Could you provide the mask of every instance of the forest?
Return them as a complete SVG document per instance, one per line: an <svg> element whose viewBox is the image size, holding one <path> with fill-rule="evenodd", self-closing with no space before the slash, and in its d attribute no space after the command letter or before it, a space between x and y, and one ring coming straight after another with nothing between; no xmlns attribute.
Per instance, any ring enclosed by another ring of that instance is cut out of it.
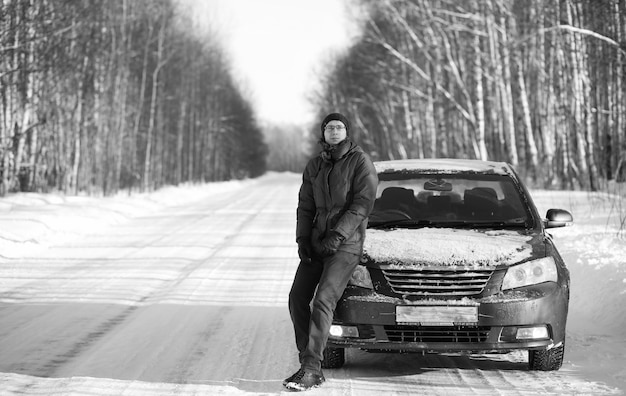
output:
<svg viewBox="0 0 626 396"><path fill-rule="evenodd" d="M344 109L354 121L354 139L376 159L451 157L504 161L511 163L533 186L595 190L605 188L609 181L626 181L626 0L353 0L353 7L359 11L363 33L345 56L335 60L316 98L320 116L333 109Z"/></svg>
<svg viewBox="0 0 626 396"><path fill-rule="evenodd" d="M612 183L626 181L626 0L344 0L361 31L348 51L324 61L328 68L311 100L319 119L332 110L347 114L353 124L351 135L375 160L442 157L471 158L510 162L532 187L603 190ZM17 191L56 191L68 194L114 194L120 191L150 191L162 186L256 177L269 170L300 172L307 157L316 153L314 143L307 152L302 151L301 129L276 125L260 125L251 103L231 75L232 67L216 35L194 36L189 28L194 23L177 10L176 0L0 0L0 196ZM319 137L319 125L310 125L311 143Z"/></svg>
<svg viewBox="0 0 626 396"><path fill-rule="evenodd" d="M144 191L182 182L201 182L257 176L264 173L267 148L250 104L233 81L224 52L217 41L207 37L200 40L189 33L190 21L184 18L172 0L13 0L0 2L0 195L15 191L58 191L70 194L80 193L109 195L125 189Z"/></svg>

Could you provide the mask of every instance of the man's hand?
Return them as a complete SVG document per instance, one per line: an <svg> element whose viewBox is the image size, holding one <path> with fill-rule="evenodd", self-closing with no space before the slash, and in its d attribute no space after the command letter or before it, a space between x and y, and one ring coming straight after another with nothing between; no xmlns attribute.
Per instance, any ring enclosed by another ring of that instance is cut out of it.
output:
<svg viewBox="0 0 626 396"><path fill-rule="evenodd" d="M312 248L310 240L308 237L302 237L297 240L298 248L298 254L301 261L305 263L310 263L312 255Z"/></svg>
<svg viewBox="0 0 626 396"><path fill-rule="evenodd" d="M335 254L340 246L344 240L343 236L337 232L331 232L320 242L321 254L324 256L329 256Z"/></svg>

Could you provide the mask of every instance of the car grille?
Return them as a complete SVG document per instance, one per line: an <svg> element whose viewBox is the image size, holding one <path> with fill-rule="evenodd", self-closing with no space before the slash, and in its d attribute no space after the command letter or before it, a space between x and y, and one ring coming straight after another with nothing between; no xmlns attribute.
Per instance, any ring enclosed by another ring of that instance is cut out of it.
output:
<svg viewBox="0 0 626 396"><path fill-rule="evenodd" d="M425 296L467 296L478 295L483 291L493 272L493 269L451 270L421 270L404 268L398 269L383 269L382 271L385 278L394 292L402 295Z"/></svg>
<svg viewBox="0 0 626 396"><path fill-rule="evenodd" d="M481 327L460 326L454 327L432 327L396 325L392 326L384 326L388 340L392 342L400 342L449 343L467 343L486 342L490 327L481 326Z"/></svg>

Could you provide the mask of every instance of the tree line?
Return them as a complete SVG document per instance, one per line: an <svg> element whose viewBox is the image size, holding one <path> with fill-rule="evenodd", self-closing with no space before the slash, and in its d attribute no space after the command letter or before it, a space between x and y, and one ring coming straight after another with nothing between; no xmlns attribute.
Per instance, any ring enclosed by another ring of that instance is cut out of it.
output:
<svg viewBox="0 0 626 396"><path fill-rule="evenodd" d="M258 176L264 172L267 149L250 104L231 77L229 64L216 39L209 37L200 40L189 33L193 21L185 20L172 0L13 0L0 2L0 195L13 191L55 191L111 194L123 189L151 190L163 185Z"/></svg>
<svg viewBox="0 0 626 396"><path fill-rule="evenodd" d="M321 117L330 110L341 109L353 118L356 139L376 159L454 157L508 161L536 186L551 187L597 189L608 180L626 181L626 2L619 0L466 0L353 0L353 7L362 11L363 33L347 53L335 61L315 100Z"/></svg>

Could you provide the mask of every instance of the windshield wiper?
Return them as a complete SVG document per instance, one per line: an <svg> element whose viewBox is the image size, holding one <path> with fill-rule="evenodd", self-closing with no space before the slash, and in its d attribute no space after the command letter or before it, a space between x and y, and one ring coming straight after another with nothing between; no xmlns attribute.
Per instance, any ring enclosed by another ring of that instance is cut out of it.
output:
<svg viewBox="0 0 626 396"><path fill-rule="evenodd" d="M464 220L466 221L435 221L427 220L405 219L401 219L399 220L394 220L378 222L370 222L368 225L369 228L373 228L418 227L457 228L455 227L464 228L526 228L529 226L526 222L517 220L515 221L487 221L481 222Z"/></svg>
<svg viewBox="0 0 626 396"><path fill-rule="evenodd" d="M527 228L528 224L524 221L520 222L521 221L486 221L484 222L466 222L466 225L470 225L471 227L478 228Z"/></svg>
<svg viewBox="0 0 626 396"><path fill-rule="evenodd" d="M371 228L392 228L398 226L408 226L412 227L421 226L429 226L435 224L434 222L425 220L405 219L396 220L383 221L373 222L369 222L368 227Z"/></svg>

